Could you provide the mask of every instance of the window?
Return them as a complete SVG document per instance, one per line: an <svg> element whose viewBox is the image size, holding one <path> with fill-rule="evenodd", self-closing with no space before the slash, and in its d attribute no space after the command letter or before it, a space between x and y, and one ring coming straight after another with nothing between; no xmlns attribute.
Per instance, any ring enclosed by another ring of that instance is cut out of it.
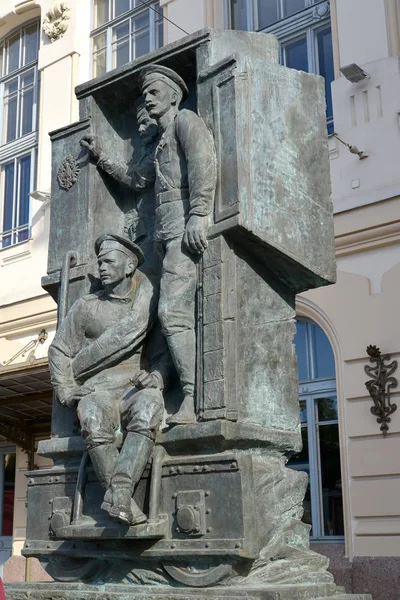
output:
<svg viewBox="0 0 400 600"><path fill-rule="evenodd" d="M275 34L280 41L281 63L291 68L322 75L325 79L325 87L327 107L326 111L328 133L333 133L333 114L331 90L331 83L334 77L332 38L329 11L329 2L325 0L230 0L228 4L230 25L233 29L237 29L261 31Z"/></svg>
<svg viewBox="0 0 400 600"><path fill-rule="evenodd" d="M3 565L11 555L13 530L14 503L15 489L15 481L16 455L14 447L0 447L0 578L2 575L2 569Z"/></svg>
<svg viewBox="0 0 400 600"><path fill-rule="evenodd" d="M119 67L163 45L163 13L159 3L150 0L94 0L94 28L92 32L93 44L93 76L97 77L114 68Z"/></svg>
<svg viewBox="0 0 400 600"><path fill-rule="evenodd" d="M30 193L34 186L35 161L37 142L38 116L38 96L39 82L37 64L39 41L39 29L38 22L33 22L19 29L0 41L0 89L2 105L0 159L1 222L0 243L1 249L30 238Z"/></svg>
<svg viewBox="0 0 400 600"><path fill-rule="evenodd" d="M303 449L289 461L288 466L297 470L306 471L310 477L305 499L303 520L311 525L311 537L316 538L343 539L344 529L340 460L337 404L334 357L328 338L320 328L311 322L298 321L295 341L298 358L300 409Z"/></svg>

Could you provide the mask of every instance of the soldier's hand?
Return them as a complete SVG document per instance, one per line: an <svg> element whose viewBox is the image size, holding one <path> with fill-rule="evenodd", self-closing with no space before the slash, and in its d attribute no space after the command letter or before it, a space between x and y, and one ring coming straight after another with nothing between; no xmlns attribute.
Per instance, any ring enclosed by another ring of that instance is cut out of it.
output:
<svg viewBox="0 0 400 600"><path fill-rule="evenodd" d="M87 148L89 152L95 160L99 159L102 152L102 149L98 139L94 134L91 133L84 135L80 141L80 146Z"/></svg>
<svg viewBox="0 0 400 600"><path fill-rule="evenodd" d="M207 246L208 218L207 216L192 215L187 222L183 239L183 243L190 252L196 254L201 254L206 250Z"/></svg>
<svg viewBox="0 0 400 600"><path fill-rule="evenodd" d="M138 374L137 376L131 379L132 384L138 389L153 388L160 388L160 383L156 374L154 373L150 373L146 371L142 370Z"/></svg>
<svg viewBox="0 0 400 600"><path fill-rule="evenodd" d="M68 394L64 398L60 399L61 403L69 407L73 407L85 396L93 392L94 392L94 388L87 386L80 386L75 388Z"/></svg>

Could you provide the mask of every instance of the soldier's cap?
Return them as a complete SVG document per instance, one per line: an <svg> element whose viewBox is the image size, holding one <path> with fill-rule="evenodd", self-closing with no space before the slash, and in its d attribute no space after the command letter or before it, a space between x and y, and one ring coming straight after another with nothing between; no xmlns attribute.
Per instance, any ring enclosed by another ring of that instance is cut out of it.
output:
<svg viewBox="0 0 400 600"><path fill-rule="evenodd" d="M135 103L135 108L138 121L142 116L143 114L149 117L145 104L143 97L139 97L137 101Z"/></svg>
<svg viewBox="0 0 400 600"><path fill-rule="evenodd" d="M162 81L171 87L174 91L181 92L183 99L188 98L189 92L186 83L174 70L164 66L156 64L152 64L142 69L139 75L139 86L142 91L151 83L155 81Z"/></svg>
<svg viewBox="0 0 400 600"><path fill-rule="evenodd" d="M96 239L95 244L95 252L98 257L113 250L117 250L129 257L135 255L138 260L138 266L141 266L144 262L144 254L140 247L130 240L126 238L113 234L103 234Z"/></svg>

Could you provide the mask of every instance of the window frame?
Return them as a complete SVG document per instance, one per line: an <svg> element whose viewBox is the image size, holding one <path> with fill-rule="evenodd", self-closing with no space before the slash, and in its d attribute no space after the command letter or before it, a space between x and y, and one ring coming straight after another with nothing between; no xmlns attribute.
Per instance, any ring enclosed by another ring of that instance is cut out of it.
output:
<svg viewBox="0 0 400 600"><path fill-rule="evenodd" d="M2 460L3 456L7 454L16 454L16 447L11 445L7 446L0 446L0 510L0 541L4 543L4 545L0 550L10 550L11 553L13 536L3 536L2 533L3 507L4 481L4 460Z"/></svg>
<svg viewBox="0 0 400 600"><path fill-rule="evenodd" d="M337 399L336 371L333 377L316 379L316 350L314 346L315 338L307 326L305 336L305 345L310 378L299 381L299 403L305 403L307 413L307 420L301 422L301 429L307 428L309 477L311 508L312 534L310 537L313 543L343 543L345 535L324 535L324 522L322 476L319 437L319 426L338 425L338 437L340 441L339 426L339 407L337 407L337 418L321 422L317 416L318 405L317 400L324 397L329 397ZM309 324L322 330L320 326L308 319L299 317L298 321ZM288 466L296 470L304 470L294 464ZM344 512L344 496L342 492L342 504ZM340 447L339 449L339 460L341 465ZM331 345L333 358L333 349Z"/></svg>
<svg viewBox="0 0 400 600"><path fill-rule="evenodd" d="M159 0L152 0L151 7L143 5L132 8L117 16L94 28L95 12L95 0L91 2L91 17L92 29L90 35L90 42L91 64L90 69L91 77L100 77L95 72L94 58L96 53L94 49L95 39L98 35L105 34L106 38L104 50L105 50L105 74L114 69L119 67L113 65L113 49L114 43L112 38L114 28L126 22L129 22L129 32L127 37L129 45L129 62L138 57L133 57L132 49L136 33L132 31L132 21L139 16L148 12L149 18L149 24L148 28L149 34L149 52L159 48L157 37L157 29L160 23L163 19L162 15L155 12L154 8L162 12ZM114 6L115 0L110 0L109 7ZM114 9L109 8L109 17L110 11ZM162 45L165 42L163 38Z"/></svg>
<svg viewBox="0 0 400 600"><path fill-rule="evenodd" d="M28 220L27 224L17 225L8 230L3 230L5 202L5 178L3 175L5 166L14 161L13 199L13 206L12 221L17 222L20 209L20 160L27 157L30 157L30 172L29 187L30 191L35 190L37 159L37 148L33 147L29 149L21 151L18 155L11 157L0 164L0 195L2 199L0 207L0 250L9 248L27 242L31 237L32 224L31 203L28 199ZM12 240L18 236L20 231L24 231L27 230L27 235L26 239L15 241ZM11 243L7 245L3 246L3 240L7 235L11 235Z"/></svg>
<svg viewBox="0 0 400 600"><path fill-rule="evenodd" d="M25 22L9 32L0 41L0 48L2 52L2 71L0 75L0 99L2 106L0 113L0 240L0 251L8 249L31 239L32 216L31 211L31 203L28 199L28 222L25 224L13 226L11 230L3 230L5 205L5 179L3 175L5 166L13 161L18 169L14 168L13 199L13 211L12 224L16 223L16 219L20 208L20 181L19 176L20 160L25 157L30 156L30 170L29 193L34 189L36 182L39 117L40 82L40 73L38 69L38 54L40 46L40 20L36 18ZM5 96L6 87L13 79L17 79L17 89L15 93L17 98L16 119L16 137L7 142L7 127L8 121L6 117ZM32 106L32 125L31 130L23 134L23 100L25 92L31 85L33 93ZM37 53L35 59L23 64L26 56L25 31L36 24L37 46ZM15 36L19 34L19 67L7 73L9 60L7 49L9 42ZM31 72L33 72L33 82L25 88L21 87L22 78ZM27 238L23 240L18 240L18 232L28 230ZM11 243L3 247L3 239L11 234Z"/></svg>
<svg viewBox="0 0 400 600"><path fill-rule="evenodd" d="M320 74L320 69L318 49L318 42L317 33L325 29L330 28L332 34L331 21L331 13L329 9L327 15L322 17L318 15L318 7L326 4L327 0L306 0L307 4L305 8L286 17L281 18L268 26L262 28L258 28L257 0L243 0L246 2L247 26L247 31L252 31L270 33L276 35L279 41L279 58L281 64L285 64L283 50L284 45L306 36L308 68L308 73ZM231 0L224 0L225 4L225 19L227 28L231 27L232 21ZM334 121L333 116L326 118L328 132L334 132ZM282 12L283 0L277 0L279 2Z"/></svg>

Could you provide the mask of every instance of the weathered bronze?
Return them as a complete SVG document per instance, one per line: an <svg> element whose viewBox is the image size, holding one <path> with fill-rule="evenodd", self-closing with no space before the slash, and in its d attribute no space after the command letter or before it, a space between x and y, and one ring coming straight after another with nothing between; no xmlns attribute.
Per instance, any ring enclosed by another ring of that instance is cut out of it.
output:
<svg viewBox="0 0 400 600"><path fill-rule="evenodd" d="M386 437L391 420L390 416L397 410L397 405L390 402L391 390L398 386L398 380L392 376L398 366L398 362L394 360L388 364L384 364L391 360L390 354L382 355L380 350L377 346L369 345L366 350L371 362L373 366L366 365L364 368L366 374L371 377L365 384L374 404L370 409L372 414L377 417L377 421L383 436Z"/></svg>
<svg viewBox="0 0 400 600"><path fill-rule="evenodd" d="M60 324L49 355L55 392L51 440L41 441L38 453L53 459L53 468L28 473L28 529L23 555L38 557L58 583L53 589L64 597L111 598L242 598L292 600L341 596L327 570L328 560L309 549L309 526L302 521L307 474L286 467L288 458L301 449L296 356L294 348L296 293L335 281L334 241L323 80L279 65L277 40L272 36L242 32L203 30L77 88L81 121L52 134L54 168L48 273L42 283L59 303ZM57 167L65 155L77 156L82 169L74 185L68 191L57 182ZM43 600L47 589L37 585L31 597ZM8 592L11 600L21 597L18 585ZM207 594L196 591L208 586Z"/></svg>

